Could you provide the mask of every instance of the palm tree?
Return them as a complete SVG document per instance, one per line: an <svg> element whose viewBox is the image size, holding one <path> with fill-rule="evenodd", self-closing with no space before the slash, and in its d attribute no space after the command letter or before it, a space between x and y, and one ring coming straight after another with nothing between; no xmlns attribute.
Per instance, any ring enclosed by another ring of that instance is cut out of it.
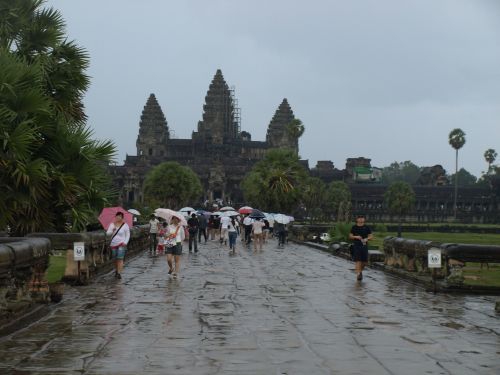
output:
<svg viewBox="0 0 500 375"><path fill-rule="evenodd" d="M411 211L414 205L415 201L415 194L412 188L408 183L401 181L397 181L390 185L388 189L385 194L385 201L390 213L398 215L398 237L401 237L401 227L402 219L403 215Z"/></svg>
<svg viewBox="0 0 500 375"><path fill-rule="evenodd" d="M305 130L305 128L301 120L299 119L294 119L287 125L287 129L290 135L295 138L300 138L303 134Z"/></svg>
<svg viewBox="0 0 500 375"><path fill-rule="evenodd" d="M491 149L486 150L484 154L484 157L486 161L488 164L488 169L487 174L491 173L492 165L495 161L498 154L497 153L495 150L490 148Z"/></svg>
<svg viewBox="0 0 500 375"><path fill-rule="evenodd" d="M463 147L466 141L465 134L461 129L457 128L452 130L449 134L449 143L456 151L456 165L455 182L454 205L454 218L457 219L457 207L458 185L458 150Z"/></svg>
<svg viewBox="0 0 500 375"><path fill-rule="evenodd" d="M52 8L41 8L45 0L0 0L0 87L5 88L0 91L0 192L0 229L9 224L17 235L22 235L30 231L51 230L63 230L65 222L72 221L73 230L81 229L96 216L95 212L112 198L109 179L105 170L114 153L114 145L108 141L99 142L92 139L92 133L85 124L82 98L89 85L89 79L85 72L89 62L87 53L73 42L66 40L64 22L60 13Z"/></svg>

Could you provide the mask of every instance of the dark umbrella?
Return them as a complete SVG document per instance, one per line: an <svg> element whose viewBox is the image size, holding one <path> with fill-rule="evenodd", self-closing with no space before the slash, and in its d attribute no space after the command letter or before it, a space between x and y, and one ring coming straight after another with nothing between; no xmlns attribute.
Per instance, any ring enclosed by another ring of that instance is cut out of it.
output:
<svg viewBox="0 0 500 375"><path fill-rule="evenodd" d="M265 218L265 214L259 210L257 209L252 209L252 211L249 216L250 218L257 219L261 219Z"/></svg>

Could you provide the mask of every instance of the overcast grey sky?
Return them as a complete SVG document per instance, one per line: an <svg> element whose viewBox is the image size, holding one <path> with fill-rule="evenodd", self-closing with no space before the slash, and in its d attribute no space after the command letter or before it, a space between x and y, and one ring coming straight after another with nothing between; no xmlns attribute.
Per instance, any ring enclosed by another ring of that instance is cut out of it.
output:
<svg viewBox="0 0 500 375"><path fill-rule="evenodd" d="M306 131L300 141L300 154L313 167L317 160L332 160L337 168L344 169L346 157L364 156L372 159L372 165L382 167L394 161L410 160L420 166L442 164L448 172L454 172L454 153L447 141L449 132L458 126L466 132L467 141L460 153L460 165L477 176L487 167L482 154L490 147L500 152L500 0L254 0L250 1L208 0L50 0L46 3L59 9L66 21L69 37L90 51L92 84L85 100L90 124L98 138L112 138L119 148L118 161L121 165L126 154L135 155L139 118L149 93L155 93L169 124L178 138L189 138L201 117L205 94L217 68L221 69L228 84L235 87L242 113L242 130L250 131L253 140L264 140L269 121L283 98L287 97L296 116L305 123Z"/></svg>

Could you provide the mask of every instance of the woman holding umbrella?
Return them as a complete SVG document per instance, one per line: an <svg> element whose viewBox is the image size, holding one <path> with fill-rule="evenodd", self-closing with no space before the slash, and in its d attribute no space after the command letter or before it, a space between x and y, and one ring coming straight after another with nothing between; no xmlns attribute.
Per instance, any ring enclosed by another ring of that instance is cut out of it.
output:
<svg viewBox="0 0 500 375"><path fill-rule="evenodd" d="M182 242L185 234L184 229L181 224L181 220L177 216L172 216L170 223L167 229L167 234L165 242L167 258L169 269L168 274L172 274L173 278L177 278L180 270L180 260L182 252Z"/></svg>
<svg viewBox="0 0 500 375"><path fill-rule="evenodd" d="M130 238L130 229L128 224L124 220L124 216L123 212L118 211L115 215L115 220L109 226L107 230L107 235L112 235L111 241L110 245L112 253L112 258L115 264L115 277L121 280L121 275L123 268L123 264L128 242Z"/></svg>

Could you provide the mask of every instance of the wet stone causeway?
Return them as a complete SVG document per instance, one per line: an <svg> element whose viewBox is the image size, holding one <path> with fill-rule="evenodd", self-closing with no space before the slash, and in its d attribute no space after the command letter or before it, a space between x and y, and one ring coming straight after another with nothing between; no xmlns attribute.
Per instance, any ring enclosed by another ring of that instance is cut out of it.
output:
<svg viewBox="0 0 500 375"><path fill-rule="evenodd" d="M127 263L122 280L115 280L111 274L102 276L87 286L69 289L63 302L55 306L51 314L27 328L0 340L0 374L252 374L500 374L500 319L494 312L494 298L477 296L433 295L411 284L375 270L367 270L363 283L356 282L351 263L303 246L290 244L284 249L278 249L274 241L269 242L259 254L240 245L235 256L216 242L201 245L199 254L184 253L181 275L177 280L168 276L164 257L153 258L145 254Z"/></svg>

